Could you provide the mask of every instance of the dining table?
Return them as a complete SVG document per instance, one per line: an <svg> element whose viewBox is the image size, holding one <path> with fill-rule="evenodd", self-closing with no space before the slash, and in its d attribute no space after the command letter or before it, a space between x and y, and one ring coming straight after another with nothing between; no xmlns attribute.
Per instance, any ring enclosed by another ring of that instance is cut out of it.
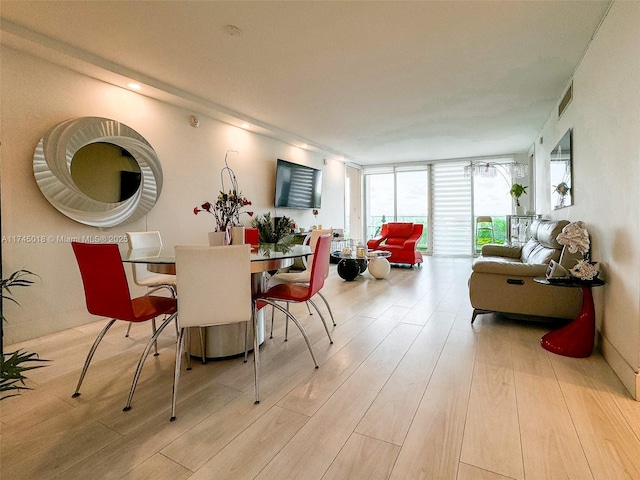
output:
<svg viewBox="0 0 640 480"><path fill-rule="evenodd" d="M297 258L305 258L313 254L309 245L292 245L287 247L271 244L262 244L252 247L250 255L251 267L251 283L252 295L265 291L268 280L268 273L291 266ZM203 356L209 359L219 359L244 354L245 348L245 327L241 324L211 326L205 329L204 355L199 341L192 335L190 354L199 357ZM138 263L147 264L147 268L150 272L176 275L176 267L174 247L165 247L158 248L120 249L121 256L123 263ZM258 340L260 344L264 341L265 333L264 309L257 312ZM212 315L215 315L215 305L212 305ZM179 306L179 279L177 291Z"/></svg>

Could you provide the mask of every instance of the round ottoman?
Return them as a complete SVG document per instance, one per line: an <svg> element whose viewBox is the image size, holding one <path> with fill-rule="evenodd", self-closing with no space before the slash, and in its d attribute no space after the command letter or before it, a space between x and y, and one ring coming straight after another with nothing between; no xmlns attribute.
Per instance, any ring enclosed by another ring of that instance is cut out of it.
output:
<svg viewBox="0 0 640 480"><path fill-rule="evenodd" d="M368 266L369 272L374 278L379 279L384 279L389 275L390 271L390 265L387 259L383 257L373 257L369 262Z"/></svg>

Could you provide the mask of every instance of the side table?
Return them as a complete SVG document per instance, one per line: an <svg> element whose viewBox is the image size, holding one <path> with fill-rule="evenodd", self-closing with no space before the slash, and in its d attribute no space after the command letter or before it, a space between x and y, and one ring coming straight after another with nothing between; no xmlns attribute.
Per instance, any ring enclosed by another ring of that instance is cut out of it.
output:
<svg viewBox="0 0 640 480"><path fill-rule="evenodd" d="M595 329L595 312L591 287L603 286L605 282L597 278L590 281L582 281L575 279L549 280L545 278L535 278L534 281L541 284L559 287L582 288L583 300L580 314L567 325L544 335L541 339L541 346L550 352L569 357L582 358L590 356L594 347Z"/></svg>
<svg viewBox="0 0 640 480"><path fill-rule="evenodd" d="M339 276L344 280L348 281L352 281L356 279L358 275L359 275L365 271L367 267L366 259L362 258L357 258L350 256L344 256L340 255L340 260L337 266L337 271Z"/></svg>
<svg viewBox="0 0 640 480"><path fill-rule="evenodd" d="M369 272L374 278L379 279L384 279L389 275L390 271L390 265L387 259L391 256L391 252L378 250L380 251L371 251L366 254L369 260L368 265Z"/></svg>

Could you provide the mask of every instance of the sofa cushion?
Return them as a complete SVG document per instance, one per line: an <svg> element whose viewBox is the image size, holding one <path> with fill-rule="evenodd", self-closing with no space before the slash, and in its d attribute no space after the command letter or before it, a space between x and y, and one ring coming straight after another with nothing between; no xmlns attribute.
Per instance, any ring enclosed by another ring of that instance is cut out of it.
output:
<svg viewBox="0 0 640 480"><path fill-rule="evenodd" d="M521 256L522 247L518 246L505 245L501 244L486 244L482 246L481 253L483 257L490 257L494 256L511 258L520 260Z"/></svg>
<svg viewBox="0 0 640 480"><path fill-rule="evenodd" d="M387 237L391 238L395 237L399 237L403 238L403 240L411 236L414 228L413 223L397 222L393 222L388 224L387 231Z"/></svg>
<svg viewBox="0 0 640 480"><path fill-rule="evenodd" d="M561 233L563 228L569 223L567 220L562 220L554 221L537 219L532 222L530 230L532 237L536 239L540 244L546 247L556 249L562 249L562 245L557 242L556 238Z"/></svg>
<svg viewBox="0 0 640 480"><path fill-rule="evenodd" d="M559 261L561 252L561 250L546 247L539 243L532 241L534 242L530 245L529 242L523 248L523 256L526 250L527 253L526 263L531 264L543 264L548 265L551 260Z"/></svg>
<svg viewBox="0 0 640 480"><path fill-rule="evenodd" d="M569 222L565 220L560 220L556 221L536 219L531 223L530 230L531 237L523 247L521 254L521 260L523 263L538 264L548 264L552 259L559 262L562 246L557 242L556 237L560 234L562 230Z"/></svg>
<svg viewBox="0 0 640 480"><path fill-rule="evenodd" d="M527 263L529 258L533 251L539 244L536 240L536 239L532 237L527 242L522 248L520 258L523 263Z"/></svg>
<svg viewBox="0 0 640 480"><path fill-rule="evenodd" d="M493 274L504 275L514 277L537 277L544 276L546 271L547 265L529 264L523 263L516 259L504 257L478 257L473 263L472 270L476 273Z"/></svg>

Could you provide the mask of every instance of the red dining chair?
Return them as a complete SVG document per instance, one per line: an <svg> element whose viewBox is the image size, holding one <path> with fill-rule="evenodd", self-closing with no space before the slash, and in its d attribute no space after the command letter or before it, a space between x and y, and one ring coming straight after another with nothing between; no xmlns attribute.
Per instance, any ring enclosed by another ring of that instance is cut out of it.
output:
<svg viewBox="0 0 640 480"><path fill-rule="evenodd" d="M304 270L300 271L281 271L271 276L268 282L268 288L283 283L308 285L310 280L311 270L309 267ZM313 253L316 249L318 238L323 235L331 235L332 229L313 229L309 238L308 243ZM324 296L320 290L316 293L324 303L330 315L333 326L337 326L330 306L325 296ZM307 306L310 316L312 313L308 307L309 302L322 318L322 314L315 303L311 300L307 302ZM330 264L328 256L325 266L325 279L328 277ZM271 330L271 339L273 331L273 313L272 311ZM287 338L288 327L285 330L285 341ZM304 263L306 268L307 266L306 258Z"/></svg>
<svg viewBox="0 0 640 480"><path fill-rule="evenodd" d="M175 298L151 295L131 298L124 267L117 244L92 244L72 242L72 247L77 260L84 288L87 310L93 315L110 318L94 342L88 354L75 391L72 397L80 396L80 388L93 356L99 344L107 332L117 320L136 323L148 321L162 315L167 316L158 329L155 329L143 352L138 364L124 411L129 411L131 402L142 368L152 346L162 331L177 316L177 303Z"/></svg>
<svg viewBox="0 0 640 480"><path fill-rule="evenodd" d="M249 244L253 247L255 247L259 245L259 232L258 228L249 227L245 227L245 244Z"/></svg>
<svg viewBox="0 0 640 480"><path fill-rule="evenodd" d="M310 299L323 287L325 278L325 263L329 263L329 258L331 239L331 235L323 235L318 238L312 262L310 275L308 284L295 284L285 283L276 285L268 289L264 292L257 294L255 298L256 306L258 310L268 304L278 309L294 322L301 332L306 342L316 367L318 367L313 350L305 330L296 317L283 307L276 302L288 302L299 303L309 301L313 306L313 302ZM333 343L325 319L321 316L323 324L331 343Z"/></svg>

